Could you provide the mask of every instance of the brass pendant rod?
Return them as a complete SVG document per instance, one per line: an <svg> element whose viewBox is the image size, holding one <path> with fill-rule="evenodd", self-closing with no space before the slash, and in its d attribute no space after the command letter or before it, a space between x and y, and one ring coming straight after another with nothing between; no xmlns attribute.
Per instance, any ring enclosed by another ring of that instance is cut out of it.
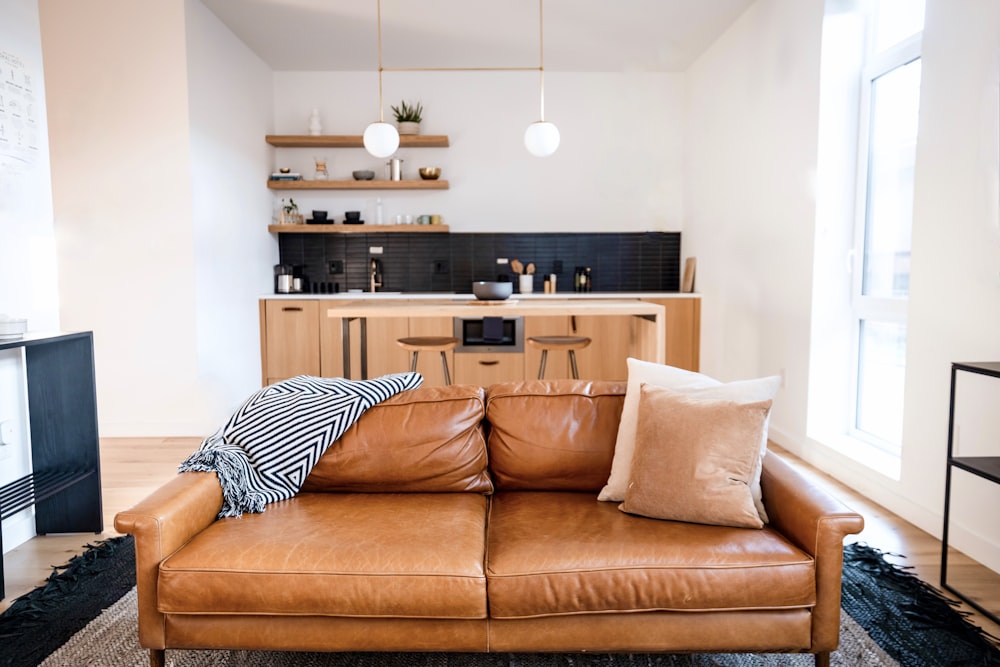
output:
<svg viewBox="0 0 1000 667"><path fill-rule="evenodd" d="M379 123L384 122L383 117L383 75L382 52L381 10L381 0L377 0L377 34L378 56L378 75L379 97Z"/></svg>
<svg viewBox="0 0 1000 667"><path fill-rule="evenodd" d="M538 67L540 79L540 121L544 121L544 42L543 19L543 0L539 0L539 67Z"/></svg>

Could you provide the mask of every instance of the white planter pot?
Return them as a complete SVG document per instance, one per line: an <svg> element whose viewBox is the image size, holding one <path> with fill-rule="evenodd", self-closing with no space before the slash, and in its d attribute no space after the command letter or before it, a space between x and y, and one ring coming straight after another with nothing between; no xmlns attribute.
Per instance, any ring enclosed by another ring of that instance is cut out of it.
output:
<svg viewBox="0 0 1000 667"><path fill-rule="evenodd" d="M399 135L418 135L420 132L420 124L415 122L401 122L397 123Z"/></svg>

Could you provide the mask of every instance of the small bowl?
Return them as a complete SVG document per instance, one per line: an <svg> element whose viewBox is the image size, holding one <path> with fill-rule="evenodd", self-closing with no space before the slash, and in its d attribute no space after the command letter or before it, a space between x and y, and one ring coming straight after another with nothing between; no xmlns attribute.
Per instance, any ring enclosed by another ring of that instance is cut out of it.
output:
<svg viewBox="0 0 1000 667"><path fill-rule="evenodd" d="M328 217L328 211L312 210L312 219L318 223L326 221Z"/></svg>
<svg viewBox="0 0 1000 667"><path fill-rule="evenodd" d="M438 167L422 167L418 169L419 176L425 180L436 180L440 177L441 169Z"/></svg>
<svg viewBox="0 0 1000 667"><path fill-rule="evenodd" d="M360 219L360 211L345 211L345 220L356 220Z"/></svg>
<svg viewBox="0 0 1000 667"><path fill-rule="evenodd" d="M370 170L356 170L352 172L353 179L361 181L372 180L374 177L374 171Z"/></svg>
<svg viewBox="0 0 1000 667"><path fill-rule="evenodd" d="M513 283L509 282L478 281L473 283L472 287L473 293L478 300L504 300L511 296L513 289Z"/></svg>

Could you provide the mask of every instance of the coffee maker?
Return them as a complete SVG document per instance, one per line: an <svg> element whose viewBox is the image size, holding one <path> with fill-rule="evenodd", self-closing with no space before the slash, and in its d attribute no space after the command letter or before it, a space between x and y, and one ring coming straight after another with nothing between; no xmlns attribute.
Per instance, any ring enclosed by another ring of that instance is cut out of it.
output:
<svg viewBox="0 0 1000 667"><path fill-rule="evenodd" d="M307 281L303 273L303 267L287 264L278 264L274 266L274 290L277 294L300 293L308 291Z"/></svg>

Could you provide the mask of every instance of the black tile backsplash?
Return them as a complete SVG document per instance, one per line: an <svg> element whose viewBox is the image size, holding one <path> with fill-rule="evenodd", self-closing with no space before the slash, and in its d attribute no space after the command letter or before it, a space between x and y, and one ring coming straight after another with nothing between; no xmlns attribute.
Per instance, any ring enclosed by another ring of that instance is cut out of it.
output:
<svg viewBox="0 0 1000 667"><path fill-rule="evenodd" d="M472 282L478 280L512 280L510 265L497 265L497 258L518 259L525 265L536 264L535 292L541 292L545 275L556 272L558 292L572 292L574 271L577 266L590 267L594 292L679 291L681 232L599 233L372 233L339 234L309 234L283 233L278 235L280 263L299 267L312 292L369 289L369 263L372 256L380 260L383 276L381 291L470 293ZM330 264L339 260L343 265L344 273L330 273ZM382 246L383 255L370 255L369 248Z"/></svg>

